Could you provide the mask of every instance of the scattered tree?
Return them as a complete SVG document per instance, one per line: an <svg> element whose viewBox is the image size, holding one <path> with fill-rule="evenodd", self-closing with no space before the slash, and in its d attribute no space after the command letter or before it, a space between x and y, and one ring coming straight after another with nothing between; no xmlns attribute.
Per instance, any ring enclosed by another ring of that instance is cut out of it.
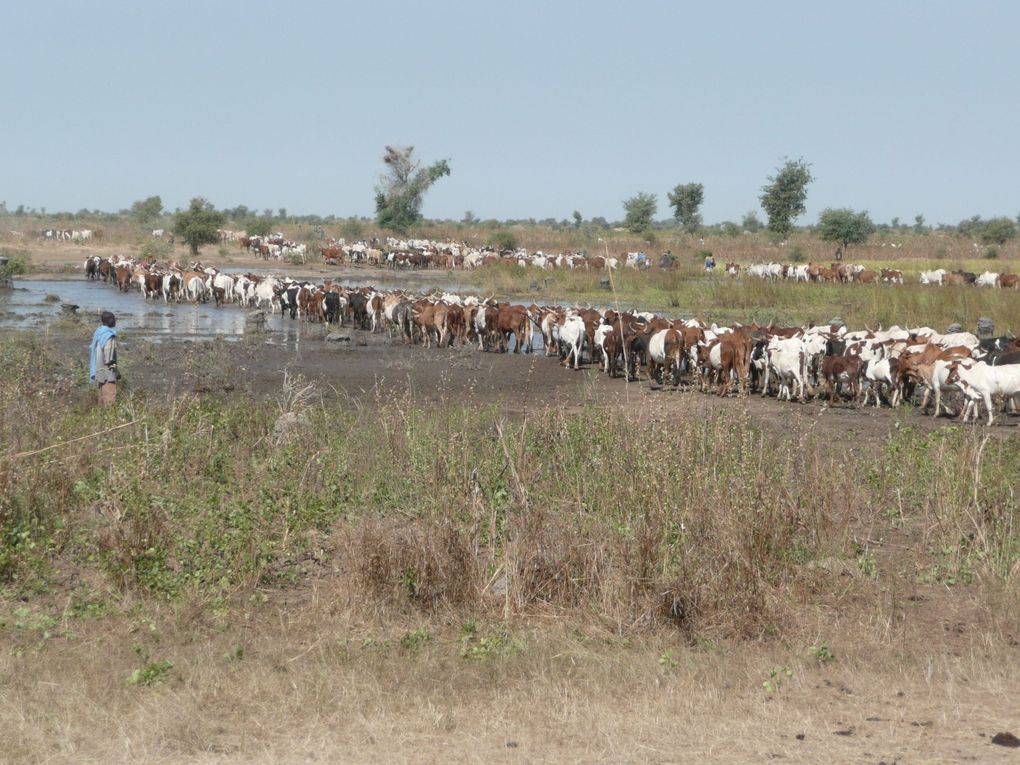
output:
<svg viewBox="0 0 1020 765"><path fill-rule="evenodd" d="M925 219L922 214L915 215L913 230L915 234L921 234L926 233Z"/></svg>
<svg viewBox="0 0 1020 765"><path fill-rule="evenodd" d="M574 222L574 227L579 228L583 221L583 217L579 211L575 210L572 215Z"/></svg>
<svg viewBox="0 0 1020 765"><path fill-rule="evenodd" d="M464 214L462 219L462 223L469 225L479 222L473 211L467 210Z"/></svg>
<svg viewBox="0 0 1020 765"><path fill-rule="evenodd" d="M980 215L975 215L970 218L962 220L957 226L957 232L962 236L974 238L979 235L983 226L983 222Z"/></svg>
<svg viewBox="0 0 1020 765"><path fill-rule="evenodd" d="M274 226L274 222L271 218L261 217L253 217L246 222L245 226L245 230L248 235L265 237L271 233Z"/></svg>
<svg viewBox="0 0 1020 765"><path fill-rule="evenodd" d="M139 225L146 226L156 221L161 215L163 211L163 205L160 196L156 195L133 203L129 212Z"/></svg>
<svg viewBox="0 0 1020 765"><path fill-rule="evenodd" d="M657 199L655 194L641 192L623 202L625 212L624 227L633 233L638 234L645 232L651 225L657 210Z"/></svg>
<svg viewBox="0 0 1020 765"><path fill-rule="evenodd" d="M778 237L786 237L792 232L794 219L806 211L807 185L813 181L809 164L802 159L798 160L787 160L774 176L769 176L760 196L761 205L768 217L768 229Z"/></svg>
<svg viewBox="0 0 1020 765"><path fill-rule="evenodd" d="M743 230L747 231L751 233L756 233L762 229L763 225L755 211L751 210L744 215L741 223Z"/></svg>
<svg viewBox="0 0 1020 765"><path fill-rule="evenodd" d="M174 232L179 238L189 245L192 255L198 255L200 245L217 243L219 239L218 229L224 225L225 219L224 214L216 210L213 205L200 196L192 199L188 209L176 214L174 222Z"/></svg>
<svg viewBox="0 0 1020 765"><path fill-rule="evenodd" d="M690 183L688 184L678 184L668 195L669 205L674 209L674 217L689 234L693 234L702 226L702 217L699 211L700 207L703 202L703 185L699 183Z"/></svg>
<svg viewBox="0 0 1020 765"><path fill-rule="evenodd" d="M841 260L847 249L851 246L865 243L870 235L874 232L875 228L866 211L856 212L848 208L840 209L825 209L820 215L817 228L817 232L822 240L837 243L836 259Z"/></svg>
<svg viewBox="0 0 1020 765"><path fill-rule="evenodd" d="M986 220L980 228L980 235L981 239L984 244L995 244L1001 246L1011 239L1016 236L1017 231L1014 223L1009 217L997 217Z"/></svg>
<svg viewBox="0 0 1020 765"><path fill-rule="evenodd" d="M742 228L732 221L723 221L719 226L721 232L724 236L733 237L741 236Z"/></svg>
<svg viewBox="0 0 1020 765"><path fill-rule="evenodd" d="M424 195L437 180L450 174L448 160L441 160L425 167L412 158L414 147L387 147L383 160L387 167L387 173L380 177L380 182L376 189L376 219L381 227L402 233L421 220L421 209Z"/></svg>

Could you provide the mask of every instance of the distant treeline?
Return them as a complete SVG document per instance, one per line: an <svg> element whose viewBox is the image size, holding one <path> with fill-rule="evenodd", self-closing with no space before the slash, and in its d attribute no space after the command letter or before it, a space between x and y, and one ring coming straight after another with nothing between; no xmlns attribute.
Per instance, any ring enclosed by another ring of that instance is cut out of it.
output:
<svg viewBox="0 0 1020 765"><path fill-rule="evenodd" d="M137 223L143 226L169 226L181 209L144 208L144 203L159 199L155 197L135 203L131 208L114 211L83 208L77 211L56 211L19 205L11 210L5 202L0 202L0 218L15 219L31 218L57 225L63 222L86 221L101 223ZM897 217L886 223L874 222L874 232L879 234L922 235L933 232L956 234L974 239L1002 240L1011 238L1020 228L1020 214L1013 220L1003 216L986 218L976 214L955 224L944 223L928 224L923 215L916 215L912 221L902 221ZM468 210L461 219L426 218L420 223L422 229L437 226L471 229L499 229L509 227L540 227L554 230L591 229L610 231L627 228L626 220L609 220L601 216L585 218L576 210L570 218L534 218L478 219ZM347 226L355 236L361 228L377 227L375 219L370 216L305 215L289 213L286 208L260 210L243 205L219 209L232 227L243 228L250 227L253 221L268 221L275 225ZM698 226L697 234L703 236L738 236L763 232L767 227L754 211L750 211L738 222L728 220ZM659 232L674 232L684 229L674 218L649 222L648 228ZM793 227L794 232L815 233L819 227L817 223Z"/></svg>

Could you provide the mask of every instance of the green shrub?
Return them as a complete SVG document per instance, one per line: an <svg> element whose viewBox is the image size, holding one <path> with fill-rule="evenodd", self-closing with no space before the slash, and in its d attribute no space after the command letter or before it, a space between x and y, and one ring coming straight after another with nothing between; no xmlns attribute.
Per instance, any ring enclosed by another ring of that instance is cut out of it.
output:
<svg viewBox="0 0 1020 765"><path fill-rule="evenodd" d="M518 249L518 240L515 234L511 230L502 229L492 233L488 240L488 244L499 251L514 250Z"/></svg>
<svg viewBox="0 0 1020 765"><path fill-rule="evenodd" d="M999 251L998 247L994 245L990 245L984 250L983 257L987 259L997 259L999 256Z"/></svg>

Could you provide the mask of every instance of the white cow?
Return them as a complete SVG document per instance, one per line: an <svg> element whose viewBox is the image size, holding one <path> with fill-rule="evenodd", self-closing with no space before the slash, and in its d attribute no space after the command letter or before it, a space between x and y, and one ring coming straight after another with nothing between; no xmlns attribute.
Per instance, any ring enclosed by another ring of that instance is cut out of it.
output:
<svg viewBox="0 0 1020 765"><path fill-rule="evenodd" d="M975 281L975 285L995 288L1000 286L999 274L994 272L986 271L977 277Z"/></svg>
<svg viewBox="0 0 1020 765"><path fill-rule="evenodd" d="M922 271L920 275L920 285L929 285L933 284L942 286L944 282L944 278L947 273L946 269L938 269L931 271Z"/></svg>
<svg viewBox="0 0 1020 765"><path fill-rule="evenodd" d="M585 325L583 319L577 315L572 313L567 315L563 323L559 328L559 346L561 350L566 350L565 361L566 365L570 366L571 355L573 358L573 368L578 370L581 350L585 337Z"/></svg>

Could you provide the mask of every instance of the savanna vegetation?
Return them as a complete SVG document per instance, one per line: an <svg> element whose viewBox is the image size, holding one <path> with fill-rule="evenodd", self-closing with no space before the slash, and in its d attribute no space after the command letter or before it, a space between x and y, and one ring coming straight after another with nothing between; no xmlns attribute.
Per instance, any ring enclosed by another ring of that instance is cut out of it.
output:
<svg viewBox="0 0 1020 765"><path fill-rule="evenodd" d="M1019 510L1010 485L1020 462L1014 439L970 429L914 429L907 414L888 441L857 448L809 417L780 429L743 414L642 406L639 415L591 390L568 406L549 402L513 415L497 401L461 397L424 406L409 395L327 396L324 386L286 375L277 393L253 398L129 391L115 409L98 409L85 389L80 356L36 335L9 332L0 343L7 383L0 390L0 664L6 695L0 703L0 731L13 758L174 759L221 754L278 759L320 752L368 752L369 737L411 757L437 732L548 752L553 709L573 711L555 727L568 746L609 758L609 740L580 742L594 720L634 748L613 759L632 760L641 746L669 752L658 735L702 720L689 744L708 756L731 728L720 721L744 708L746 730L776 737L765 702L789 711L784 736L818 729L805 713L818 704L822 683L894 683L919 696L965 674L987 695L1013 676L987 673L986 657L1001 655L1016 630ZM942 639L919 642L948 615L981 631L966 661L946 661ZM478 703L503 705L502 723L469 712ZM587 697L585 709L559 698L566 687ZM748 741L726 750L754 757L762 745ZM437 688L450 702L426 701L424 688ZM141 353L122 359L126 380ZM700 704L675 706L690 695L705 695ZM115 724L125 736L96 736ZM399 702L385 688L406 688ZM918 607L937 597L940 610Z"/></svg>

